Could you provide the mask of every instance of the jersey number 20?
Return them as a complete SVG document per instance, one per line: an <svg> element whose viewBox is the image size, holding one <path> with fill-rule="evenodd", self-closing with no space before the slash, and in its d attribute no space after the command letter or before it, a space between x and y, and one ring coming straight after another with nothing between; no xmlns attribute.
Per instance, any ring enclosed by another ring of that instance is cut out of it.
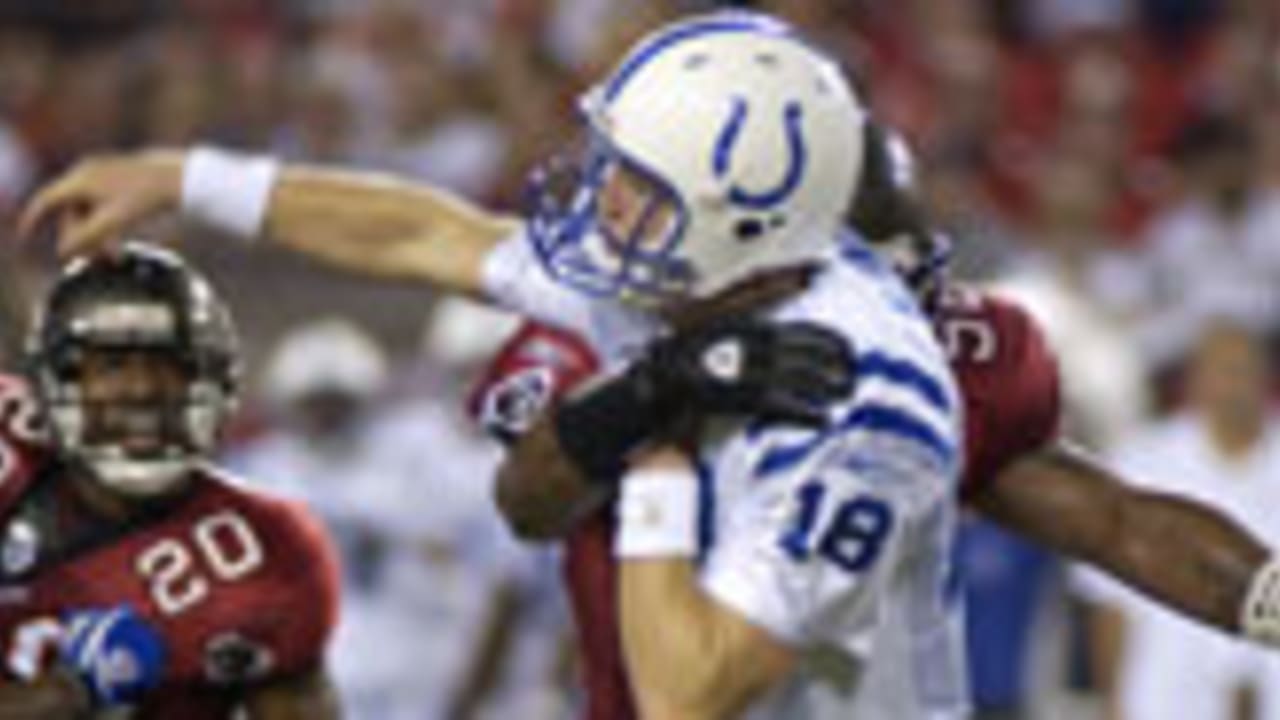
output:
<svg viewBox="0 0 1280 720"><path fill-rule="evenodd" d="M782 550L796 562L807 561L815 553L849 572L858 572L866 569L878 558L894 525L893 511L888 503L869 495L858 495L841 503L830 517L829 521L819 526L827 496L828 487L815 481L800 486L796 494L798 506L793 523L780 540Z"/></svg>
<svg viewBox="0 0 1280 720"><path fill-rule="evenodd" d="M225 511L205 517L193 525L190 539L166 538L150 546L138 556L136 568L147 581L152 598L159 610L166 615L175 615L202 601L210 592L212 579L227 582L239 580L260 567L264 560L264 551L260 540L243 516L232 511ZM202 572L195 563L198 556L207 572Z"/></svg>

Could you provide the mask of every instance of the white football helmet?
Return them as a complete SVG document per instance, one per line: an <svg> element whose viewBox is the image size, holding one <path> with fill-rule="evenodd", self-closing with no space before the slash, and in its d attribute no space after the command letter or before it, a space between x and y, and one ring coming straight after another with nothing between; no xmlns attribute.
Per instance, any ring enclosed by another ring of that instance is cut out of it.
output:
<svg viewBox="0 0 1280 720"><path fill-rule="evenodd" d="M701 16L664 27L637 44L607 79L582 98L589 140L582 156L568 167L575 173L558 199L556 178L546 172L535 178L529 229L537 253L554 277L591 294L643 301L709 295L755 272L812 258L831 246L862 170L865 112L836 63L807 44L786 25L766 15L735 12Z"/></svg>
<svg viewBox="0 0 1280 720"><path fill-rule="evenodd" d="M270 357L264 374L263 395L278 409L286 409L313 393L334 392L362 400L372 398L383 390L388 380L387 360L381 348L365 331L351 321L336 317L329 317L309 322L292 329L282 338Z"/></svg>

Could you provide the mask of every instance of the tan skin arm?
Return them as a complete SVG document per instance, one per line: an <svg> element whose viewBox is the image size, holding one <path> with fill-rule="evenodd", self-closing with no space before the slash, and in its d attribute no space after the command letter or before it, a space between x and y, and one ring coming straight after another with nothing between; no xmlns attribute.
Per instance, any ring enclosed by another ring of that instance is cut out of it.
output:
<svg viewBox="0 0 1280 720"><path fill-rule="evenodd" d="M1272 553L1254 537L1217 511L1183 498L1133 488L1082 452L1059 444L1029 455L1004 470L973 504L995 522L1066 556L1090 563L1166 605L1223 630L1238 633L1240 612L1255 573L1267 562Z"/></svg>
<svg viewBox="0 0 1280 720"><path fill-rule="evenodd" d="M301 675L266 684L251 691L242 703L249 720L337 720L342 717L337 694L328 675L321 669Z"/></svg>
<svg viewBox="0 0 1280 720"><path fill-rule="evenodd" d="M265 222L265 234L273 241L344 270L368 276L424 282L445 291L477 295L481 292L484 260L492 247L519 227L514 220L484 211L441 189L371 173L348 172L301 166L285 166L273 190ZM131 155L103 156L84 161L38 192L21 214L20 233L29 237L44 221L59 220L59 250L64 255L98 251L120 241L133 226L159 214L179 210L184 152L151 151Z"/></svg>
<svg viewBox="0 0 1280 720"><path fill-rule="evenodd" d="M644 720L717 720L735 717L750 703L789 674L796 663L796 654L760 628L706 594L699 585L695 566L691 558L660 558L621 561L619 603L625 657L636 702ZM668 451L649 456L638 465L648 467L686 468L689 476L672 478L671 482L694 482L692 469L680 454Z"/></svg>
<svg viewBox="0 0 1280 720"><path fill-rule="evenodd" d="M794 662L793 653L761 630L701 592L692 560L685 558L627 560L620 564L619 611L625 657L636 704L645 720L712 720L734 716L752 699L790 672ZM559 450L549 413L545 413L539 423L516 444L500 471L497 495L502 512L515 531L526 539L552 539L570 530L575 520L592 511L613 489L589 484ZM674 463L684 462L674 453L660 457L653 462Z"/></svg>
<svg viewBox="0 0 1280 720"><path fill-rule="evenodd" d="M622 562L620 604L625 655L635 698L644 720L714 720L736 717L748 704L789 675L796 661L794 652L759 628L706 595L699 587L694 565L690 559L658 559Z"/></svg>

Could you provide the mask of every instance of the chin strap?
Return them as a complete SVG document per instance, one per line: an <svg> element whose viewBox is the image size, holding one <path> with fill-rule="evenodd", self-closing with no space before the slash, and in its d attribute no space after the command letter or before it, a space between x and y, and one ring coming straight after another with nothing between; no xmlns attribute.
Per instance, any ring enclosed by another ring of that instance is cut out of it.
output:
<svg viewBox="0 0 1280 720"><path fill-rule="evenodd" d="M1273 647L1280 647L1280 560L1272 559L1256 572L1252 580L1244 603L1241 609L1240 630L1242 635L1261 644Z"/></svg>

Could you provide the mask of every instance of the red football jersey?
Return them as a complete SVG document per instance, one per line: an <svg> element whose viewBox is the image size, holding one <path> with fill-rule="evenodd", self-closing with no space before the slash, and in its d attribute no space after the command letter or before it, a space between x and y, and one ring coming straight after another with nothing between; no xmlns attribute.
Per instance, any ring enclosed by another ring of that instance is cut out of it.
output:
<svg viewBox="0 0 1280 720"><path fill-rule="evenodd" d="M134 717L209 720L233 717L235 689L318 667L337 614L338 580L336 560L319 525L299 506L243 488L211 471L200 473L189 493L140 520L112 528L97 520L90 535L79 533L75 544L48 553L37 527L55 527L50 533L73 533L93 523L40 440L24 383L0 376L0 647L4 676L11 681L37 676L55 656L59 635L58 617L69 611L128 604L160 632L168 657L160 687L144 700Z"/></svg>
<svg viewBox="0 0 1280 720"><path fill-rule="evenodd" d="M1009 463L1053 440L1058 430L1061 409L1058 365L1037 324L1025 310L1011 302L963 285L951 285L942 293L933 316L935 328L947 354L964 400L966 456L961 497L968 499L981 492Z"/></svg>
<svg viewBox="0 0 1280 720"><path fill-rule="evenodd" d="M612 558L613 514L606 508L576 526L566 539L562 569L577 633L587 706L585 716L591 720L619 720L634 717L616 617L616 567ZM506 440L524 432L548 404L595 374L599 364L592 351L579 338L560 330L528 322L508 340L488 368L472 399L472 410L489 431Z"/></svg>
<svg viewBox="0 0 1280 720"><path fill-rule="evenodd" d="M1020 307L971 288L955 285L942 294L933 320L940 339L947 350L965 402L967 468L962 481L962 496L971 499L1010 462L1050 441L1057 431L1059 410L1058 367L1034 320ZM587 701L586 720L629 720L636 717L624 665L616 613L617 570L612 553L613 516L608 507L576 528L566 541L564 575L577 628ZM579 339L529 324L510 340L491 367L477 397L491 426L496 406L520 406L522 422L507 429L517 435L550 400L568 391L593 373L597 362ZM518 403L497 399L537 371L545 374L537 397L527 397ZM551 358L540 372L535 357Z"/></svg>

